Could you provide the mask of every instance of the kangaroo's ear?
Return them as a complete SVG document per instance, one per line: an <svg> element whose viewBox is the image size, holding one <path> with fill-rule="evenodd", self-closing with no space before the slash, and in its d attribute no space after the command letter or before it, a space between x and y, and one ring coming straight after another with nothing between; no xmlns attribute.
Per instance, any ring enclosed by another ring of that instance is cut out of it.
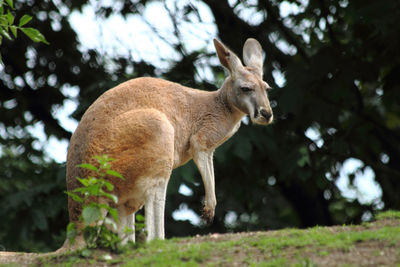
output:
<svg viewBox="0 0 400 267"><path fill-rule="evenodd" d="M256 39L250 38L246 40L246 41L243 48L243 60L246 66L254 68L258 71L261 77L262 77L263 73L263 62L264 58L262 48L260 44Z"/></svg>
<svg viewBox="0 0 400 267"><path fill-rule="evenodd" d="M223 44L219 41L215 39L214 40L214 44L220 63L230 72L231 76L235 79L237 73L240 68L244 68L239 58L230 50Z"/></svg>

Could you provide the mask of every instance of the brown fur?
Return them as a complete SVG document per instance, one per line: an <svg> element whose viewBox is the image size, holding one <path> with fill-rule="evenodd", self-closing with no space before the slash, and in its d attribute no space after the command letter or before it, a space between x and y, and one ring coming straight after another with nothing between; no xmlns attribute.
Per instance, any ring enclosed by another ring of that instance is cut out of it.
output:
<svg viewBox="0 0 400 267"><path fill-rule="evenodd" d="M213 150L228 138L233 126L237 124L244 114L237 110L232 110L227 102L226 97L220 92L207 92L189 88L164 80L152 78L137 78L124 83L108 91L92 104L83 117L71 140L67 161L67 189L72 190L79 186L78 182L74 177L83 177L89 174L87 170L75 167L80 163L93 162L92 156L105 154L118 160L112 163L112 168L120 173L125 177L125 181L118 179L112 179L115 186L115 192L119 198L119 205L130 207L128 213L135 212L144 205L144 198L138 197L140 189L136 189L137 180L153 176L158 177L167 175L166 170L170 171L175 168L184 164L194 156L190 148L190 138L196 138L204 149ZM69 212L71 221L76 221L81 211L76 202L69 200ZM143 199L135 201L131 200L136 198Z"/></svg>

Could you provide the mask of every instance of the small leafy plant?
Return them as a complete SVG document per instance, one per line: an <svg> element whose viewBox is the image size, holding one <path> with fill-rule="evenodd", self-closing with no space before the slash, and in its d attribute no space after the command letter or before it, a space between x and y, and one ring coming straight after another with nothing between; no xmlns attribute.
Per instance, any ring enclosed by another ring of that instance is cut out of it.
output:
<svg viewBox="0 0 400 267"><path fill-rule="evenodd" d="M82 186L71 191L67 191L66 194L82 205L82 213L80 218L84 226L82 230L83 236L85 240L87 249L96 248L106 248L115 251L120 250L122 239L114 232L117 228L118 216L117 210L106 203L101 203L100 199L109 198L115 205L118 201L117 196L111 193L114 188L113 184L104 179L106 175L110 175L120 179L124 179L121 174L111 169L110 162L114 160L106 155L93 157L97 160L98 167L88 163L81 164L77 166L94 172L97 176L89 176L85 178L76 177ZM73 243L78 232L74 223L70 223L67 228L67 238ZM128 234L133 231L126 228L125 233ZM90 254L90 250L84 250L85 254ZM111 217L107 217L108 213Z"/></svg>
<svg viewBox="0 0 400 267"><path fill-rule="evenodd" d="M145 219L143 215L138 213L137 213L135 217L135 234L137 237L136 244L139 245L142 243L145 243L147 237L147 233L145 229Z"/></svg>

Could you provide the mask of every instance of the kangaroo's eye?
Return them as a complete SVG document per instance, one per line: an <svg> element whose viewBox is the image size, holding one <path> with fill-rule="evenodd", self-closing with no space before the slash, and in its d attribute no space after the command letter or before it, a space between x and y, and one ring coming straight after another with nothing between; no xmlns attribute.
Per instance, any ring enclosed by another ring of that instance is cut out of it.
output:
<svg viewBox="0 0 400 267"><path fill-rule="evenodd" d="M254 90L248 87L242 87L240 88L242 92L250 92Z"/></svg>

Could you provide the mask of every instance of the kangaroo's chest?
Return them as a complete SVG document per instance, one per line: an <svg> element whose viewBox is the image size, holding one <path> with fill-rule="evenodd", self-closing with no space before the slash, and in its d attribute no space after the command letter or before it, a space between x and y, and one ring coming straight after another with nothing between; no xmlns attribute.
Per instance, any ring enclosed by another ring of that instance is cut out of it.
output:
<svg viewBox="0 0 400 267"><path fill-rule="evenodd" d="M203 149L212 151L222 144L226 141L237 132L240 127L241 123L240 121L230 127L226 127L226 125L213 125L213 127L205 127L201 129L193 135L187 137L184 143L177 142L175 153L175 161L174 168L178 167L183 165L192 159L193 149L192 145L190 141L193 136L196 136L196 140L200 143Z"/></svg>
<svg viewBox="0 0 400 267"><path fill-rule="evenodd" d="M226 141L236 133L240 127L241 123L241 121L240 121L235 125L234 126L234 127L230 129L228 129L224 137L217 143L216 147L220 146L222 144Z"/></svg>

